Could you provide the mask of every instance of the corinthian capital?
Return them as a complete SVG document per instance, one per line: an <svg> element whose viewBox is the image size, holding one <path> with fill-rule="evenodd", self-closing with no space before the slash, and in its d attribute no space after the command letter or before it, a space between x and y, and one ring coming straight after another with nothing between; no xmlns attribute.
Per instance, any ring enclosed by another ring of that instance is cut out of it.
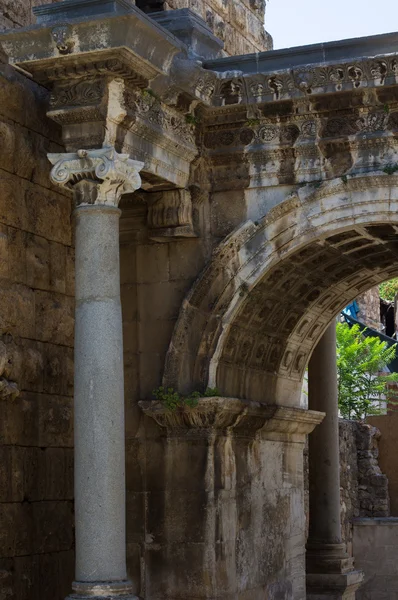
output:
<svg viewBox="0 0 398 600"><path fill-rule="evenodd" d="M53 165L50 176L53 183L73 190L77 205L88 204L102 204L114 206L118 206L120 198L123 194L133 192L141 187L141 179L139 173L145 163L130 159L128 154L118 154L113 147L105 147L97 150L79 150L75 153L48 154L48 159Z"/></svg>

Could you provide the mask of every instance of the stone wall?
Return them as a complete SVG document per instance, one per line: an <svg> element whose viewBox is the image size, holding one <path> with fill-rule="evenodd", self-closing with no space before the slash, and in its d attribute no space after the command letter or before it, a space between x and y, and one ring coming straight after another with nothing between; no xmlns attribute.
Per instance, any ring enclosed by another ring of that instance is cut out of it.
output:
<svg viewBox="0 0 398 600"><path fill-rule="evenodd" d="M38 5L51 2L51 0L41 1L43 0L0 0L0 31L6 29L17 27L24 27L35 23L32 13L32 8ZM52 0L53 2L60 1L58 0Z"/></svg>
<svg viewBox="0 0 398 600"><path fill-rule="evenodd" d="M398 563L396 559L398 552L398 518L375 518L373 519L360 519L355 522L353 539L356 567L364 572L365 576L364 582L356 594L356 600L398 600Z"/></svg>
<svg viewBox="0 0 398 600"><path fill-rule="evenodd" d="M387 476L383 473L378 464L380 433L376 427L359 422L340 419L339 424L340 448L340 477L342 534L350 555L353 555L353 527L354 519L367 517L369 518L386 517L390 516L389 497L389 484ZM308 516L308 482L307 475L305 475L306 504ZM305 470L308 470L307 450L305 456Z"/></svg>
<svg viewBox="0 0 398 600"><path fill-rule="evenodd" d="M58 130L45 118L44 102L46 93L6 65L0 65L0 386L1 417L0 422L0 600L61 600L69 591L73 573L73 436L72 413L73 378L73 329L74 259L70 218L72 200L51 187L46 153L60 149ZM22 24L27 17L19 2L10 2L8 15Z"/></svg>
<svg viewBox="0 0 398 600"><path fill-rule="evenodd" d="M239 55L272 49L272 38L264 29L265 0L169 0L164 3L166 9L190 8L204 19L216 36L224 41L226 53L230 55Z"/></svg>
<svg viewBox="0 0 398 600"><path fill-rule="evenodd" d="M222 39L225 45L225 50L228 55L239 55L272 49L272 38L264 29L265 0L169 0L165 2L152 2L144 0L140 3L136 2L141 8L148 4L149 10L160 9L167 10L185 8L190 8L204 19L216 36ZM51 2L39 0L0 0L0 30L30 25L35 22L32 12L34 6Z"/></svg>
<svg viewBox="0 0 398 600"><path fill-rule="evenodd" d="M378 331L382 330L381 329L380 306L380 296L378 287L376 286L368 290L356 299L359 307L358 321L359 320L368 326Z"/></svg>
<svg viewBox="0 0 398 600"><path fill-rule="evenodd" d="M393 410L386 415L381 415L368 417L367 422L376 427L380 430L381 434L379 442L379 455L378 460L383 473L387 476L389 483L391 510L391 516L398 517L398 464L397 441L398 414L395 406Z"/></svg>

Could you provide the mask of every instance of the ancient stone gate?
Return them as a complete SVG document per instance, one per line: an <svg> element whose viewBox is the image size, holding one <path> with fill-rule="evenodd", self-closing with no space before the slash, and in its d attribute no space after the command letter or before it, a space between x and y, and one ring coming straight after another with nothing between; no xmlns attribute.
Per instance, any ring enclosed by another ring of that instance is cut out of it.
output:
<svg viewBox="0 0 398 600"><path fill-rule="evenodd" d="M332 318L362 291L398 274L398 152L398 34L239 56L224 56L222 23L227 24L235 43L227 36L227 51L268 50L270 41L258 25L264 2L193 2L190 9L158 3L138 4L148 15L126 0L70 0L35 8L37 26L2 34L0 41L10 64L4 68L4 90L36 84L36 103L47 108L41 120L60 134L63 146L52 144L31 151L38 164L48 154L47 182L54 199L73 197L76 251L75 370L75 495L76 569L71 598L219 599L302 599L331 596L353 598L361 579L341 542L336 445L337 406L332 392L335 381L328 367L333 361ZM312 527L306 551L302 453L305 438L322 420L313 435L313 507ZM162 385L185 396L198 391L198 405L171 410L154 400L152 391ZM309 411L299 405L302 377L312 355L314 401ZM10 199L16 190L5 181ZM14 136L7 120L4 130ZM215 397L204 397L210 387ZM14 582L9 589L16 599Z"/></svg>

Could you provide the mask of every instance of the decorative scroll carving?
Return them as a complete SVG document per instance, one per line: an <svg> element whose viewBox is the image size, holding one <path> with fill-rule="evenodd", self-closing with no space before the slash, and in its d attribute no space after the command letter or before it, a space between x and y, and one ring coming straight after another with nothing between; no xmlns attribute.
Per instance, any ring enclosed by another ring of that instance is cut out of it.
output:
<svg viewBox="0 0 398 600"><path fill-rule="evenodd" d="M193 227L192 216L192 201L190 192L185 189L176 189L153 194L148 194L149 199L148 218L149 235L151 239L158 241L168 241L171 239L191 237L196 237Z"/></svg>
<svg viewBox="0 0 398 600"><path fill-rule="evenodd" d="M103 83L99 80L83 80L69 84L63 84L54 89L50 98L50 103L51 109L58 108L66 108L71 106L75 106L95 104L101 101L104 92Z"/></svg>
<svg viewBox="0 0 398 600"><path fill-rule="evenodd" d="M139 173L145 163L131 160L127 154L118 154L112 146L96 150L80 150L76 153L54 154L47 154L48 158L53 165L51 172L51 180L56 184L73 190L77 205L86 204L101 204L117 206L122 194L134 192L141 186L141 179Z"/></svg>

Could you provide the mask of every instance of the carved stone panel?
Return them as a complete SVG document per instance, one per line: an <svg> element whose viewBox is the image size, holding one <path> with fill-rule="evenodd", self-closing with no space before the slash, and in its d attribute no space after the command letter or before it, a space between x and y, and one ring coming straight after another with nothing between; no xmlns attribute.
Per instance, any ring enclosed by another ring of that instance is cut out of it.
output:
<svg viewBox="0 0 398 600"><path fill-rule="evenodd" d="M190 192L185 189L176 189L154 194L148 194L149 203L148 214L149 237L154 240L163 242L178 238L196 237L193 227L192 216L192 201Z"/></svg>

